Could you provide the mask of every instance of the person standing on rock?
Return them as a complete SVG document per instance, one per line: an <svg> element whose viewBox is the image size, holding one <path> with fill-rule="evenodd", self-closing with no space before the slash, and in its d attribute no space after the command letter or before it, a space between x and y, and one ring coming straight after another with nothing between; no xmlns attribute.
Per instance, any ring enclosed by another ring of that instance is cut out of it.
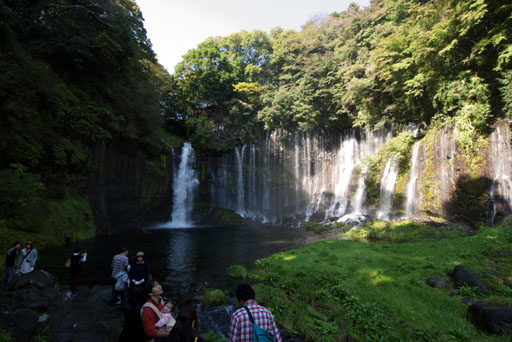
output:
<svg viewBox="0 0 512 342"><path fill-rule="evenodd" d="M87 253L81 253L81 252L80 248L75 248L75 249L70 259L71 259L70 271L71 275L71 291L75 296L80 276L82 266L82 264L86 262Z"/></svg>
<svg viewBox="0 0 512 342"><path fill-rule="evenodd" d="M156 324L161 317L160 313L163 308L163 301L161 297L163 290L158 281L151 280L147 280L144 287L147 295L147 301L142 307L141 314L142 324L146 337L146 342L154 341L155 338L159 338L168 337L169 333L168 331L159 330L156 326Z"/></svg>
<svg viewBox="0 0 512 342"><path fill-rule="evenodd" d="M6 256L5 265L5 280L4 284L7 289L11 284L13 280L15 264L16 264L16 259L19 253L20 248L21 246L20 241L16 241L8 251Z"/></svg>
<svg viewBox="0 0 512 342"><path fill-rule="evenodd" d="M118 297L118 293L115 288L116 284L118 278L117 277L119 273L125 271L129 263L128 255L130 251L126 248L123 248L121 252L113 257L111 265L112 270L111 277L112 289L112 293L110 301L108 307L114 305L117 301Z"/></svg>
<svg viewBox="0 0 512 342"><path fill-rule="evenodd" d="M253 342L253 329L254 323L261 329L265 331L261 334L265 334L267 339L259 339L265 341L282 342L280 334L272 314L269 310L264 307L259 305L254 299L255 295L254 289L248 284L238 284L236 291L236 298L239 303L241 308L234 312L231 318L229 334L229 342Z"/></svg>
<svg viewBox="0 0 512 342"><path fill-rule="evenodd" d="M33 243L34 242L28 241L26 247L21 250L21 253L20 258L18 263L18 267L19 271L23 274L26 274L33 271L38 257L37 251L34 247Z"/></svg>

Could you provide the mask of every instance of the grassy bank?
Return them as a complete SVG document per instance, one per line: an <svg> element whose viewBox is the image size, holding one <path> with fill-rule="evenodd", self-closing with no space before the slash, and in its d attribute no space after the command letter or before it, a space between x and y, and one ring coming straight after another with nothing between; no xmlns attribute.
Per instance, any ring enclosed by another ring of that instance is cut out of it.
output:
<svg viewBox="0 0 512 342"><path fill-rule="evenodd" d="M10 248L13 242L17 240L21 241L22 245L29 240L34 242L36 249L41 250L51 247L64 244L67 237L72 241L76 241L84 239L95 237L95 229L92 210L88 201L82 197L72 197L64 199L42 201L31 207L24 210L24 214L16 225L4 219L0 219L0 260L4 260L6 251Z"/></svg>
<svg viewBox="0 0 512 342"><path fill-rule="evenodd" d="M371 223L367 227L345 234L350 240L324 241L308 246L281 253L258 261L250 276L258 282L256 289L258 300L271 309L279 323L288 330L305 336L306 341L345 341L348 334L360 341L510 341L511 336L493 336L478 331L466 318L467 306L460 301L464 297L471 296L478 300L502 301L512 306L512 256L510 250L512 239L512 223L493 228L482 228L475 236L445 228L415 225L410 223L391 224ZM450 295L454 290L449 274L455 265L463 265L480 279L492 294L482 298L476 289L462 288L459 295ZM426 284L426 278L436 276L452 284L452 288L448 290L435 289Z"/></svg>

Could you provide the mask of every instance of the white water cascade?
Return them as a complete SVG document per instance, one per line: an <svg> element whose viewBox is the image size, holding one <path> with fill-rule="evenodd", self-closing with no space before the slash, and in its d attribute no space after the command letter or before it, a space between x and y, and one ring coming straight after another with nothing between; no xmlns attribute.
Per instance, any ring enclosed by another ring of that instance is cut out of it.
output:
<svg viewBox="0 0 512 342"><path fill-rule="evenodd" d="M499 125L490 138L490 157L492 169L491 170L493 181L490 192L490 197L492 201L492 207L491 220L493 224L498 213L506 215L510 215L511 211L512 201L512 154L510 129L508 125Z"/></svg>
<svg viewBox="0 0 512 342"><path fill-rule="evenodd" d="M453 133L450 127L446 125L441 133L437 138L435 146L436 152L440 157L440 165L438 166L439 174L441 198L443 202L447 202L451 197L453 191L453 187L455 183L455 165L457 148Z"/></svg>
<svg viewBox="0 0 512 342"><path fill-rule="evenodd" d="M391 212L394 189L398 173L398 164L394 155L388 161L385 168L381 181L380 192L380 204L379 209L377 213L377 218L381 220L389 220Z"/></svg>
<svg viewBox="0 0 512 342"><path fill-rule="evenodd" d="M192 168L194 160L194 150L190 142L186 142L182 149L180 164L177 170L174 174L173 187L173 208L171 216L171 222L165 226L176 227L186 227L192 225L191 218L191 213L193 205L195 189L199 183L194 169Z"/></svg>
<svg viewBox="0 0 512 342"><path fill-rule="evenodd" d="M274 131L258 142L238 146L229 153L212 156L208 165L211 200L216 206L233 210L245 217L261 222L279 224L285 220L306 221L314 216L314 220L327 221L343 216L348 212L365 212L364 203L364 183L365 171L354 173L355 168L363 168L363 159L372 156L391 138L391 130L388 126L377 131L353 130L342 135L330 136L317 133L298 131L294 132Z"/></svg>
<svg viewBox="0 0 512 342"><path fill-rule="evenodd" d="M410 218L415 218L418 214L418 207L416 191L416 184L419 176L420 170L420 153L421 141L419 141L414 144L411 160L411 164L409 181L406 188L406 198L405 213L405 217Z"/></svg>
<svg viewBox="0 0 512 342"><path fill-rule="evenodd" d="M244 217L245 214L245 194L244 179L243 164L245 152L247 145L243 145L240 149L240 146L235 148L235 152L237 168L237 213Z"/></svg>
<svg viewBox="0 0 512 342"><path fill-rule="evenodd" d="M351 203L352 207L352 213L360 214L364 214L363 209L363 204L366 198L365 193L366 184L365 183L365 178L368 170L366 166L364 166L361 171L361 175L359 176L358 185L358 186Z"/></svg>

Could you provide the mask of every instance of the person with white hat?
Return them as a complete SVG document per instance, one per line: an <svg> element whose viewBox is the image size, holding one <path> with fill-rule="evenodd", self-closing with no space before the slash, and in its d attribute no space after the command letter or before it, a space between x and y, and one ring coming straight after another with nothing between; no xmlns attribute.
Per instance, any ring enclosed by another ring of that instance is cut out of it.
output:
<svg viewBox="0 0 512 342"><path fill-rule="evenodd" d="M129 277L132 284L136 286L144 286L144 284L150 277L150 271L149 266L142 251L137 252L135 262L133 263L129 272Z"/></svg>

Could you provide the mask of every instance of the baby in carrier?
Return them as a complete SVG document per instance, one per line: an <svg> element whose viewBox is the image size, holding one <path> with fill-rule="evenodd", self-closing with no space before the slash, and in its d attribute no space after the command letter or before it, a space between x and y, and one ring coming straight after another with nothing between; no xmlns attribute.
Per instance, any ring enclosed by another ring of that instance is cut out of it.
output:
<svg viewBox="0 0 512 342"><path fill-rule="evenodd" d="M172 311L174 307L173 303L168 301L169 302L165 302L161 312L160 311L161 317L157 323L155 323L155 327L162 331L167 331L167 332L171 331L176 322L172 314Z"/></svg>

